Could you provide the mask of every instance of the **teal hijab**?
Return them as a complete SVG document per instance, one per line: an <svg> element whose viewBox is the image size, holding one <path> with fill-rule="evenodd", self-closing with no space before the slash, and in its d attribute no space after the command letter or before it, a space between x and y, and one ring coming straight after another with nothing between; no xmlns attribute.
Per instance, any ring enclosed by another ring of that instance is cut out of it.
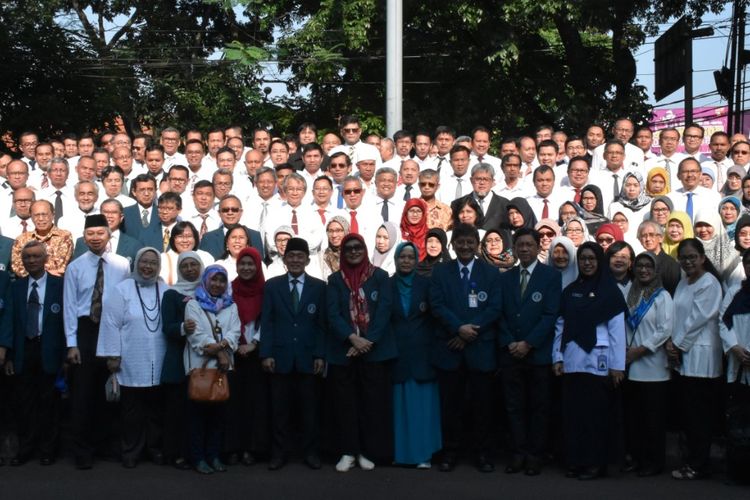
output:
<svg viewBox="0 0 750 500"><path fill-rule="evenodd" d="M412 248L415 254L415 265L411 272L406 274L400 272L397 265L396 279L397 281L397 287L404 315L408 315L411 301L413 281L416 274L416 265L419 261L419 251L414 243L407 241L399 244L396 248L394 255L394 257L397 263L400 255L403 250L408 247Z"/></svg>

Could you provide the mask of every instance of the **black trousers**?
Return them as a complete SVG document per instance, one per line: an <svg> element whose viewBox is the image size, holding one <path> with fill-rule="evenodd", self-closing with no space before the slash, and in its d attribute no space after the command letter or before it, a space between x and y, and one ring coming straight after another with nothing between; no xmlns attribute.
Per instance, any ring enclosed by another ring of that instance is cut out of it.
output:
<svg viewBox="0 0 750 500"><path fill-rule="evenodd" d="M293 372L286 374L272 374L271 379L271 395L273 422L273 438L272 455L276 457L286 457L294 448L294 420L292 416L295 409L300 421L302 430L302 450L305 456L318 453L318 444L319 424L318 420L319 408L319 391L318 378L311 374Z"/></svg>
<svg viewBox="0 0 750 500"><path fill-rule="evenodd" d="M489 442L489 437L492 420L492 400L493 374L489 372L482 372L470 371L463 366L455 371L438 370L438 380L440 392L442 425L443 453L455 455L460 447L464 424L463 417L467 398L471 409L472 435L472 446L479 455L487 455L490 449Z"/></svg>
<svg viewBox="0 0 750 500"><path fill-rule="evenodd" d="M351 455L363 454L372 460L391 461L393 456L393 426L391 364L386 362L366 362L361 359L355 359L349 366L329 365L328 373L331 392L335 407L335 418L337 426L339 454Z"/></svg>
<svg viewBox="0 0 750 500"><path fill-rule="evenodd" d="M231 396L227 404L223 449L224 453L250 452L261 454L267 454L271 447L270 388L270 376L262 370L257 348L246 357L235 355L235 361L234 370L228 372L228 378Z"/></svg>
<svg viewBox="0 0 750 500"><path fill-rule="evenodd" d="M182 382L175 384L162 384L162 392L164 400L163 411L163 450L165 457L169 460L174 460L180 458L188 459L187 410L187 382Z"/></svg>
<svg viewBox="0 0 750 500"><path fill-rule="evenodd" d="M121 386L121 421L122 425L121 436L122 455L123 459L130 459L137 460L141 455L144 449L154 452L159 450L161 443L163 393L160 386L148 387L129 387Z"/></svg>
<svg viewBox="0 0 750 500"><path fill-rule="evenodd" d="M213 460L218 458L221 451L227 405L226 403L203 403L188 401L188 412L190 439L190 458L193 465L197 465L201 460L205 460L210 464Z"/></svg>
<svg viewBox="0 0 750 500"><path fill-rule="evenodd" d="M81 355L81 364L73 366L71 372L71 423L73 438L73 451L76 458L90 460L97 449L102 450L112 436L115 423L118 417L118 404L106 404L104 386L109 375L104 358L96 358L96 349L98 337L99 325L93 322L87 317L78 317L77 345Z"/></svg>
<svg viewBox="0 0 750 500"><path fill-rule="evenodd" d="M570 373L563 376L562 394L563 422L563 441L567 467L606 467L608 459L608 444L611 440L610 428L610 382L608 376L599 376L586 373Z"/></svg>
<svg viewBox="0 0 750 500"><path fill-rule="evenodd" d="M18 457L29 458L37 449L42 457L54 458L58 445L60 433L60 393L53 387L57 376L45 373L42 367L41 346L41 336L34 340L25 340L23 367L22 373L17 377L16 390L16 415L19 443Z"/></svg>
<svg viewBox="0 0 750 500"><path fill-rule="evenodd" d="M681 388L683 415L683 423L685 434L688 454L686 463L697 472L711 473L710 458L710 450L713 434L715 429L717 413L722 387L720 378L703 378L683 376L681 380Z"/></svg>
<svg viewBox="0 0 750 500"><path fill-rule="evenodd" d="M500 353L501 373L513 455L535 458L539 457L546 449L549 425L550 405L550 365L537 366L515 358L505 349Z"/></svg>
<svg viewBox="0 0 750 500"><path fill-rule="evenodd" d="M665 463L667 408L669 381L649 382L626 381L624 388L626 420L626 450L635 460L641 469L662 469Z"/></svg>

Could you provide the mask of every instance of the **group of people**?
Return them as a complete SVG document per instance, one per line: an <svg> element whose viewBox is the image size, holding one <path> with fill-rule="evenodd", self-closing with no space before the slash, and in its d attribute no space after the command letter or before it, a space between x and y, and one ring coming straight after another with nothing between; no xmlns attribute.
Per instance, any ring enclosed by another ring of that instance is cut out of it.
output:
<svg viewBox="0 0 750 500"><path fill-rule="evenodd" d="M19 159L0 155L0 173L6 180L0 198L0 294L0 363L14 395L20 449L10 464L19 466L34 456L51 465L58 455L62 394L68 394L75 466L87 470L117 437L117 454L129 469L145 458L208 474L266 453L270 470L279 470L297 452L311 469L320 469L323 443L338 455L338 472L390 463L452 471L462 448L471 449L480 472L494 471L493 452L501 434L511 455L504 472L538 475L549 455L559 455L569 476L584 480L602 477L613 460L642 477L661 473L665 466L666 432L675 417L686 438L685 462L671 473L675 479L693 480L711 475L710 450L725 387L732 405L750 406L750 332L744 324L750 290L745 280L750 264L750 145L744 137L712 133L709 156L699 152L704 130L694 123L684 128L684 152L678 152L679 130L660 130L660 155L651 152L653 131L618 119L607 141L604 128L593 124L581 138L542 125L532 136L502 140L497 157L490 154L491 130L478 126L466 137L442 125L434 133L398 131L392 139L363 135L357 117L341 119L340 134L319 134L314 124L304 123L293 137L276 138L259 128L246 143L238 126L208 131L162 129L158 145L151 135L116 133L69 135L42 143L34 133L19 134ZM206 366L227 373L231 397L224 403L209 403L188 399L188 374ZM119 404L105 402L104 383L119 385ZM68 182L74 166L78 181Z"/></svg>

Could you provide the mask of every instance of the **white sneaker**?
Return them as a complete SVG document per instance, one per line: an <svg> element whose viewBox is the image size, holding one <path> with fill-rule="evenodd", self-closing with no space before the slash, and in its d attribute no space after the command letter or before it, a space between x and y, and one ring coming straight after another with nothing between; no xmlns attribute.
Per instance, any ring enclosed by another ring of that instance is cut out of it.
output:
<svg viewBox="0 0 750 500"><path fill-rule="evenodd" d="M348 472L355 464L355 457L351 455L342 455L335 467L336 471L341 472Z"/></svg>
<svg viewBox="0 0 750 500"><path fill-rule="evenodd" d="M357 460L359 467L363 470L372 470L375 468L375 464L364 456L364 455L359 454L361 455L358 455Z"/></svg>
<svg viewBox="0 0 750 500"><path fill-rule="evenodd" d="M426 470L431 468L431 463L429 462L424 462L417 464L416 469L422 470Z"/></svg>

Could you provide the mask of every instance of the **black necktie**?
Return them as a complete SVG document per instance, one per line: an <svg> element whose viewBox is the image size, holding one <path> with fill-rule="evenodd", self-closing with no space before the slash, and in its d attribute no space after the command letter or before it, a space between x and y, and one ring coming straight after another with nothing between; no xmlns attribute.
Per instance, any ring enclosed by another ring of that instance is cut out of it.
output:
<svg viewBox="0 0 750 500"><path fill-rule="evenodd" d="M382 208L381 211L381 215L384 222L386 222L389 220L388 217L389 215L388 202L387 200L383 200Z"/></svg>
<svg viewBox="0 0 750 500"><path fill-rule="evenodd" d="M411 195L410 192L413 186L411 185L407 185L405 186L404 201L407 201L411 199Z"/></svg>
<svg viewBox="0 0 750 500"><path fill-rule="evenodd" d="M298 312L300 299L298 288L297 285L301 282L296 278L291 280L292 285L291 292L291 297L292 307L295 314Z"/></svg>
<svg viewBox="0 0 750 500"><path fill-rule="evenodd" d="M36 281L32 283L32 289L28 297L27 304L27 314L26 337L29 339L35 339L39 334L39 323L38 325L40 307L39 296L37 291L38 285Z"/></svg>
<svg viewBox="0 0 750 500"><path fill-rule="evenodd" d="M101 318L102 307L103 287L104 276L103 267L104 259L100 257L98 263L97 272L92 297L90 312L90 318L93 322L98 324Z"/></svg>
<svg viewBox="0 0 750 500"><path fill-rule="evenodd" d="M63 206L61 198L62 191L58 190L54 192L56 196L54 204L54 208L55 212L54 217L54 224L57 225L60 218L63 214Z"/></svg>

